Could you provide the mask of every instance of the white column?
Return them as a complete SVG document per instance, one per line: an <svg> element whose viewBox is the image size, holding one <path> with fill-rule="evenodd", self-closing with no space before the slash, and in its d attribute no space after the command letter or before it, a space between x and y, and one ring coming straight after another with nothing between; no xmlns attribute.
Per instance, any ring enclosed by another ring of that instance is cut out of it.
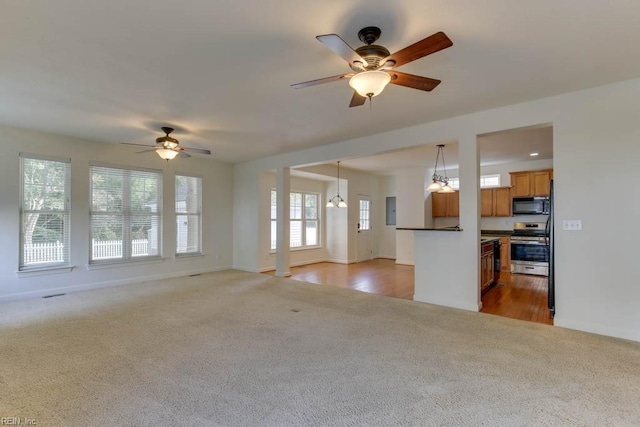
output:
<svg viewBox="0 0 640 427"><path fill-rule="evenodd" d="M460 255L460 263L466 267L464 271L465 289L465 298L472 301L475 299L479 310L481 306L481 297L479 284L480 278L480 185L479 179L480 175L479 152L476 134L466 134L460 137L458 152L459 159L460 193L460 226L463 230L463 251Z"/></svg>
<svg viewBox="0 0 640 427"><path fill-rule="evenodd" d="M276 189L277 193L277 232L276 255L276 277L286 277L291 275L290 270L290 167L283 167L277 169Z"/></svg>
<svg viewBox="0 0 640 427"><path fill-rule="evenodd" d="M463 231L415 231L415 289L414 300L474 311L478 311L481 307L479 280L480 251L479 246L480 229L479 170L479 158L475 134L468 133L461 136L458 142L458 151L460 178L460 227Z"/></svg>

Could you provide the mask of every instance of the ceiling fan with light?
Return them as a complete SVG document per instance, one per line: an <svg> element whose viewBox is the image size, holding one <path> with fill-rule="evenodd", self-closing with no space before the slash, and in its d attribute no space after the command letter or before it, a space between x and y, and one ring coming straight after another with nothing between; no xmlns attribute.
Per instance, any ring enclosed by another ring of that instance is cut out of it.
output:
<svg viewBox="0 0 640 427"><path fill-rule="evenodd" d="M165 135L156 139L156 145L154 148L137 152L136 154L154 151L163 159L167 161L173 159L177 156L186 158L191 157L189 153L193 153L210 155L212 151L205 149L189 148L180 146L178 140L169 135L175 130L170 127L163 127L161 128ZM130 143L124 143L122 144L148 147L150 145Z"/></svg>
<svg viewBox="0 0 640 427"><path fill-rule="evenodd" d="M398 67L423 57L447 48L453 45L452 41L442 31L432 35L392 54L384 46L372 44L382 35L380 28L373 26L362 28L358 33L358 39L367 44L354 50L339 36L335 34L320 35L315 37L331 50L346 60L353 72L291 85L295 89L303 88L350 78L349 83L354 91L349 107L353 107L363 105L367 99L379 95L388 83L431 92L441 81L440 80L404 73L394 70Z"/></svg>

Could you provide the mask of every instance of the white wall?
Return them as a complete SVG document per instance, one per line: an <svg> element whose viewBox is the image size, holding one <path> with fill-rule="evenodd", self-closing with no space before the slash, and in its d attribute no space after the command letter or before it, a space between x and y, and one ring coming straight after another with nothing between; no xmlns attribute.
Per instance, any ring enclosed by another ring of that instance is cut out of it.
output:
<svg viewBox="0 0 640 427"><path fill-rule="evenodd" d="M396 182L396 204L397 228L425 227L424 205L425 197L425 184L426 168L409 168L397 172L395 176ZM401 264L414 265L415 258L414 251L414 235L413 231L399 230L396 233L396 263Z"/></svg>
<svg viewBox="0 0 640 427"><path fill-rule="evenodd" d="M178 159L168 162L161 160L155 153L135 154L136 148L115 144L97 143L66 137L0 126L3 154L0 158L0 233L3 237L3 243L0 247L0 300L43 295L112 284L121 284L148 279L179 276L215 270L231 266L233 242L230 227L232 220L232 169L230 165L200 158ZM158 263L136 263L112 268L88 269L89 241L89 162L100 162L108 164L156 169L164 171L163 190L163 226L164 230L163 249L164 262ZM17 273L19 261L19 221L20 187L19 152L59 157L71 159L71 265L75 266L71 272L55 274ZM200 174L203 178L203 256L178 260L174 259L175 235L174 178L176 173Z"/></svg>
<svg viewBox="0 0 640 427"><path fill-rule="evenodd" d="M379 236L376 257L396 259L396 229L397 225L386 225L386 197L396 197L396 211L397 209L396 179L394 175L380 177L380 202L377 210L379 218L377 232Z"/></svg>
<svg viewBox="0 0 640 427"><path fill-rule="evenodd" d="M640 215L640 198L628 196L640 183L640 169L636 166L640 154L640 122L636 119L640 107L640 78L629 81L485 111L328 145L260 159L235 165L235 176L241 178L240 187L235 183L243 208L258 208L250 199L252 194L257 193L259 171L285 166L322 162L340 158L365 156L395 149L453 140L475 141L477 135L541 124L552 123L554 131L554 172L556 193L557 299L556 325L633 339L640 340L640 286L636 285L640 272L640 265L635 259L640 230L632 226ZM469 261L478 257L479 227L475 227L472 219L461 218L461 227L468 223L469 243L461 246L462 259ZM461 270L467 287L477 289L478 264L473 262L449 265L445 262L434 267L440 269L455 268ZM244 247L257 247L257 233L242 231L234 236L235 244ZM559 230L563 219L583 219L584 228L581 232ZM470 189L469 196L461 194L461 210L479 203L477 189ZM256 259L237 251L238 259L234 259L234 264L257 268ZM460 158L478 148L466 142L459 147ZM254 223L247 223L235 229L252 229L257 223L257 217ZM416 261L425 262L424 254L416 254ZM462 176L475 174L461 169ZM616 222L610 221L613 211L616 215ZM465 179L468 185L473 186L472 180Z"/></svg>

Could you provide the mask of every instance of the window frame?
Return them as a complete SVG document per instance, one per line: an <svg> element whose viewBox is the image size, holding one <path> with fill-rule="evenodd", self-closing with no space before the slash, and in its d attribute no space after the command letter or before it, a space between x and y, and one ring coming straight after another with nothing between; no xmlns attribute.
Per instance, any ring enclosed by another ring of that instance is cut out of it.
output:
<svg viewBox="0 0 640 427"><path fill-rule="evenodd" d="M163 207L163 184L164 176L162 170L101 163L95 163L91 162L89 168L89 245L88 262L89 266L95 266L115 264L131 264L139 262L146 262L163 259L163 222L164 218ZM131 238L131 231L125 231L128 224L130 229L135 215L130 209L127 213L127 209L131 204L131 186L123 186L122 191L122 204L121 213L113 212L93 211L94 192L93 181L94 168L99 168L112 169L127 172L128 177L123 176L124 181L130 180L132 172L152 173L156 175L157 185L156 192L157 196L156 207L157 211L153 213L157 218L158 229L157 232L157 255L133 256L133 251L131 247L135 239ZM122 257L117 258L97 259L93 259L93 219L94 215L122 215Z"/></svg>
<svg viewBox="0 0 640 427"><path fill-rule="evenodd" d="M175 257L185 257L202 255L202 212L203 178L201 175L176 172L174 178L175 200L174 207L176 218L176 238ZM177 220L179 215L188 215L186 216L196 215L198 219L198 243L196 251L180 252L178 250L179 241ZM193 178L197 179L198 186L197 203L197 213L185 212L178 212L177 205L178 201L177 182L178 177Z"/></svg>
<svg viewBox="0 0 640 427"><path fill-rule="evenodd" d="M501 174L488 174L486 175L481 175L479 181L480 187L481 189L490 188L499 188L501 185ZM458 176L454 178L450 178L449 183L452 189L459 190L459 183L460 181ZM496 176L498 179L498 185L483 185L484 181L490 178L495 178Z"/></svg>
<svg viewBox="0 0 640 427"><path fill-rule="evenodd" d="M19 245L18 272L24 272L53 269L70 267L71 247L70 228L71 230L71 159L64 157L49 156L20 152L19 157L20 184L19 191L20 198L19 217ZM64 210L24 209L25 197L25 160L37 160L60 163L65 165L64 176ZM63 218L63 242L62 261L53 261L38 263L34 265L25 264L25 246L24 215L35 212L49 214L61 214Z"/></svg>
<svg viewBox="0 0 640 427"><path fill-rule="evenodd" d="M371 223L371 199L359 199L358 210L358 232L365 231L371 231L372 228ZM363 212L367 212L366 218L363 217ZM366 206L366 209L363 209L363 201ZM363 226L366 225L366 228Z"/></svg>
<svg viewBox="0 0 640 427"><path fill-rule="evenodd" d="M292 206L291 203L292 199L291 194L301 194L301 209L300 218L293 218L290 213L290 231L292 222L300 222L301 234L301 241L304 243L300 246L291 246L291 235L290 233L289 250L294 251L316 249L322 248L321 233L321 219L320 208L322 201L321 194L316 192L310 191L291 190L289 193L289 208L291 213ZM273 204L273 198L277 193L276 188L271 188L270 193L270 253L276 253L276 240L273 240L273 236L272 231L277 229L277 204ZM313 245L306 245L307 239L306 233L307 227L307 221L316 221L316 236L317 244ZM306 196L308 195L315 196L316 200L316 215L312 218L307 217Z"/></svg>

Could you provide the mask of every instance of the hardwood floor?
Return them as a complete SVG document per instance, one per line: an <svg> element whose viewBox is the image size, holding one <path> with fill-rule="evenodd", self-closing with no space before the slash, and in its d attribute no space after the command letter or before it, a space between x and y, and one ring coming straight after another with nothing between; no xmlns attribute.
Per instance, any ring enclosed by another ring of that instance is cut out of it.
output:
<svg viewBox="0 0 640 427"><path fill-rule="evenodd" d="M350 289L404 299L412 300L414 292L414 266L398 265L392 259L376 259L371 261L345 265L326 262L312 264L291 268L291 279L323 285ZM547 305L547 277L502 273L499 284L495 285L482 296L483 307L481 312L523 320L549 324L553 324ZM274 275L274 271L264 273Z"/></svg>
<svg viewBox="0 0 640 427"><path fill-rule="evenodd" d="M483 307L481 312L499 315L501 316L553 325L553 319L547 306L547 278L543 276L537 276L517 274L501 273L499 283L488 290L482 297Z"/></svg>
<svg viewBox="0 0 640 427"><path fill-rule="evenodd" d="M414 292L414 267L395 264L395 260L387 259L376 259L369 261L351 264L341 264L325 262L312 264L291 268L291 279L298 280L324 285L357 290L365 292L412 300ZM274 274L273 271L266 274Z"/></svg>

